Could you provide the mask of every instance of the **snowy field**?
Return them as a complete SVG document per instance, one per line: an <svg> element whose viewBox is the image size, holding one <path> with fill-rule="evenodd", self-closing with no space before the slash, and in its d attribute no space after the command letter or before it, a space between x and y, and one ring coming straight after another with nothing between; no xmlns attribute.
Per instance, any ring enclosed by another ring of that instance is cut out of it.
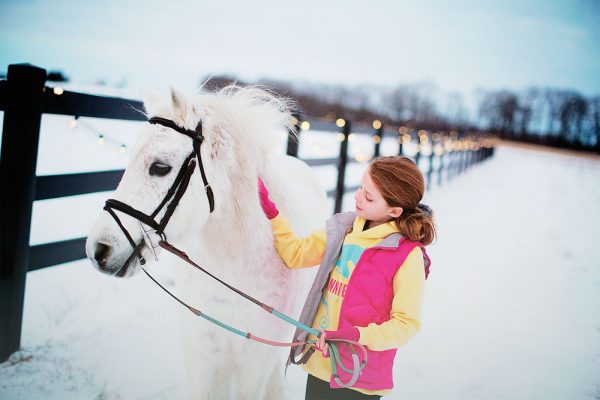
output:
<svg viewBox="0 0 600 400"><path fill-rule="evenodd" d="M438 188L435 184L424 200L436 211L439 239L428 250L433 264L427 285L421 332L397 354L395 369L395 390L389 399L438 400L470 399L545 400L600 399L600 207L600 158L505 144L497 148L495 156ZM0 399L185 399L185 375L179 325L180 307L142 275L126 280L113 279L97 272L84 260L28 273L21 350L0 366ZM133 143L135 129L123 128L123 123L88 119L88 124L68 129L69 118L44 116L38 166L38 175L124 167L127 154L118 153L119 145ZM40 202L34 205L31 244L85 236L109 192ZM336 137L307 133L301 140L300 156L329 157L337 155ZM305 374L298 367L290 367L287 377L290 399L304 399ZM334 187L335 168L321 167L319 175L328 188ZM365 165L356 164L349 168L347 185L355 185ZM368 144L359 138L350 148L353 155L370 152ZM392 138L383 142L383 155L396 152ZM353 208L352 193L345 197L344 210ZM98 145L98 132L104 132L106 143ZM284 152L285 136L279 145Z"/></svg>

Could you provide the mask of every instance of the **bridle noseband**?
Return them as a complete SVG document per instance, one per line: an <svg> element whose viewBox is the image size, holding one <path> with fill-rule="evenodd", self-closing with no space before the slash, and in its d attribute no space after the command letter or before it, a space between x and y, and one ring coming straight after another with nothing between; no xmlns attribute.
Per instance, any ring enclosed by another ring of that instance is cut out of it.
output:
<svg viewBox="0 0 600 400"><path fill-rule="evenodd" d="M141 264L144 265L146 261L142 255L138 245L136 245L131 236L118 217L114 210L119 211L130 216L155 230L162 240L166 241L164 230L188 187L191 177L195 170L197 160L208 200L211 214L214 210L214 197L212 189L206 177L200 151L200 147L204 139L202 132L202 121L200 120L195 129L191 130L181 127L171 120L160 117L152 117L147 121L151 124L161 125L176 131L191 138L193 145L193 150L185 159L173 183L164 198L152 214L148 215L118 200L108 199L105 204L104 209L113 217L131 245ZM155 218L166 205L166 211L158 223Z"/></svg>

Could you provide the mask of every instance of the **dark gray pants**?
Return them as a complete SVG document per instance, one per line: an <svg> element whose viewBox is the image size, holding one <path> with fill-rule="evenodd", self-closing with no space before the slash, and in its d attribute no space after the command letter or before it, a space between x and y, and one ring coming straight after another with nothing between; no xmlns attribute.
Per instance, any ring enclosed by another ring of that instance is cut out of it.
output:
<svg viewBox="0 0 600 400"><path fill-rule="evenodd" d="M369 399L373 400L377 399L381 399L381 396L375 395L367 395L351 389L342 388L338 389L331 389L328 382L323 381L309 374L307 380L305 400L350 400Z"/></svg>

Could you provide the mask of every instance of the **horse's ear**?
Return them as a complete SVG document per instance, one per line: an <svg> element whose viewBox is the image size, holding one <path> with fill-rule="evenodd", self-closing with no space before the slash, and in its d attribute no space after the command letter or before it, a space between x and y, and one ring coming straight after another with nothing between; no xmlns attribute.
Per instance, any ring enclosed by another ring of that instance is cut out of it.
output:
<svg viewBox="0 0 600 400"><path fill-rule="evenodd" d="M188 103L186 97L179 91L171 87L170 92L172 107L177 119L182 121L186 121L188 114Z"/></svg>
<svg viewBox="0 0 600 400"><path fill-rule="evenodd" d="M173 108L177 109L181 108L184 103L183 96L181 93L172 87L170 87L170 92Z"/></svg>

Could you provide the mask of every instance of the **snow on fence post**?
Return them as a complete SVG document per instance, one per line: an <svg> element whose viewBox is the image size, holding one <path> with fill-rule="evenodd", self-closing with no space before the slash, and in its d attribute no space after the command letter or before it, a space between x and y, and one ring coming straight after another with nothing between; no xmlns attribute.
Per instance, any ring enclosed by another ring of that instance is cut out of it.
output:
<svg viewBox="0 0 600 400"><path fill-rule="evenodd" d="M380 155L380 146L383 138L384 130L383 124L382 122L378 120L374 120L373 123L374 132L372 138L372 139L374 143L374 149L373 158L379 157Z"/></svg>
<svg viewBox="0 0 600 400"><path fill-rule="evenodd" d="M335 204L334 209L334 213L340 213L342 206L343 198L345 191L345 172L347 163L348 151L348 138L350 134L352 122L341 118L336 121L337 126L341 128L339 135L340 145L340 151L338 161L338 176L337 180Z"/></svg>
<svg viewBox="0 0 600 400"><path fill-rule="evenodd" d="M32 206L35 195L36 167L40 125L44 104L43 98L46 79L46 70L27 64L16 64L8 66L6 105L3 124L2 145L0 160L0 173L3 189L1 196L0 223L0 362L4 362L14 352L20 348L20 344L25 285L29 259L29 242Z"/></svg>

